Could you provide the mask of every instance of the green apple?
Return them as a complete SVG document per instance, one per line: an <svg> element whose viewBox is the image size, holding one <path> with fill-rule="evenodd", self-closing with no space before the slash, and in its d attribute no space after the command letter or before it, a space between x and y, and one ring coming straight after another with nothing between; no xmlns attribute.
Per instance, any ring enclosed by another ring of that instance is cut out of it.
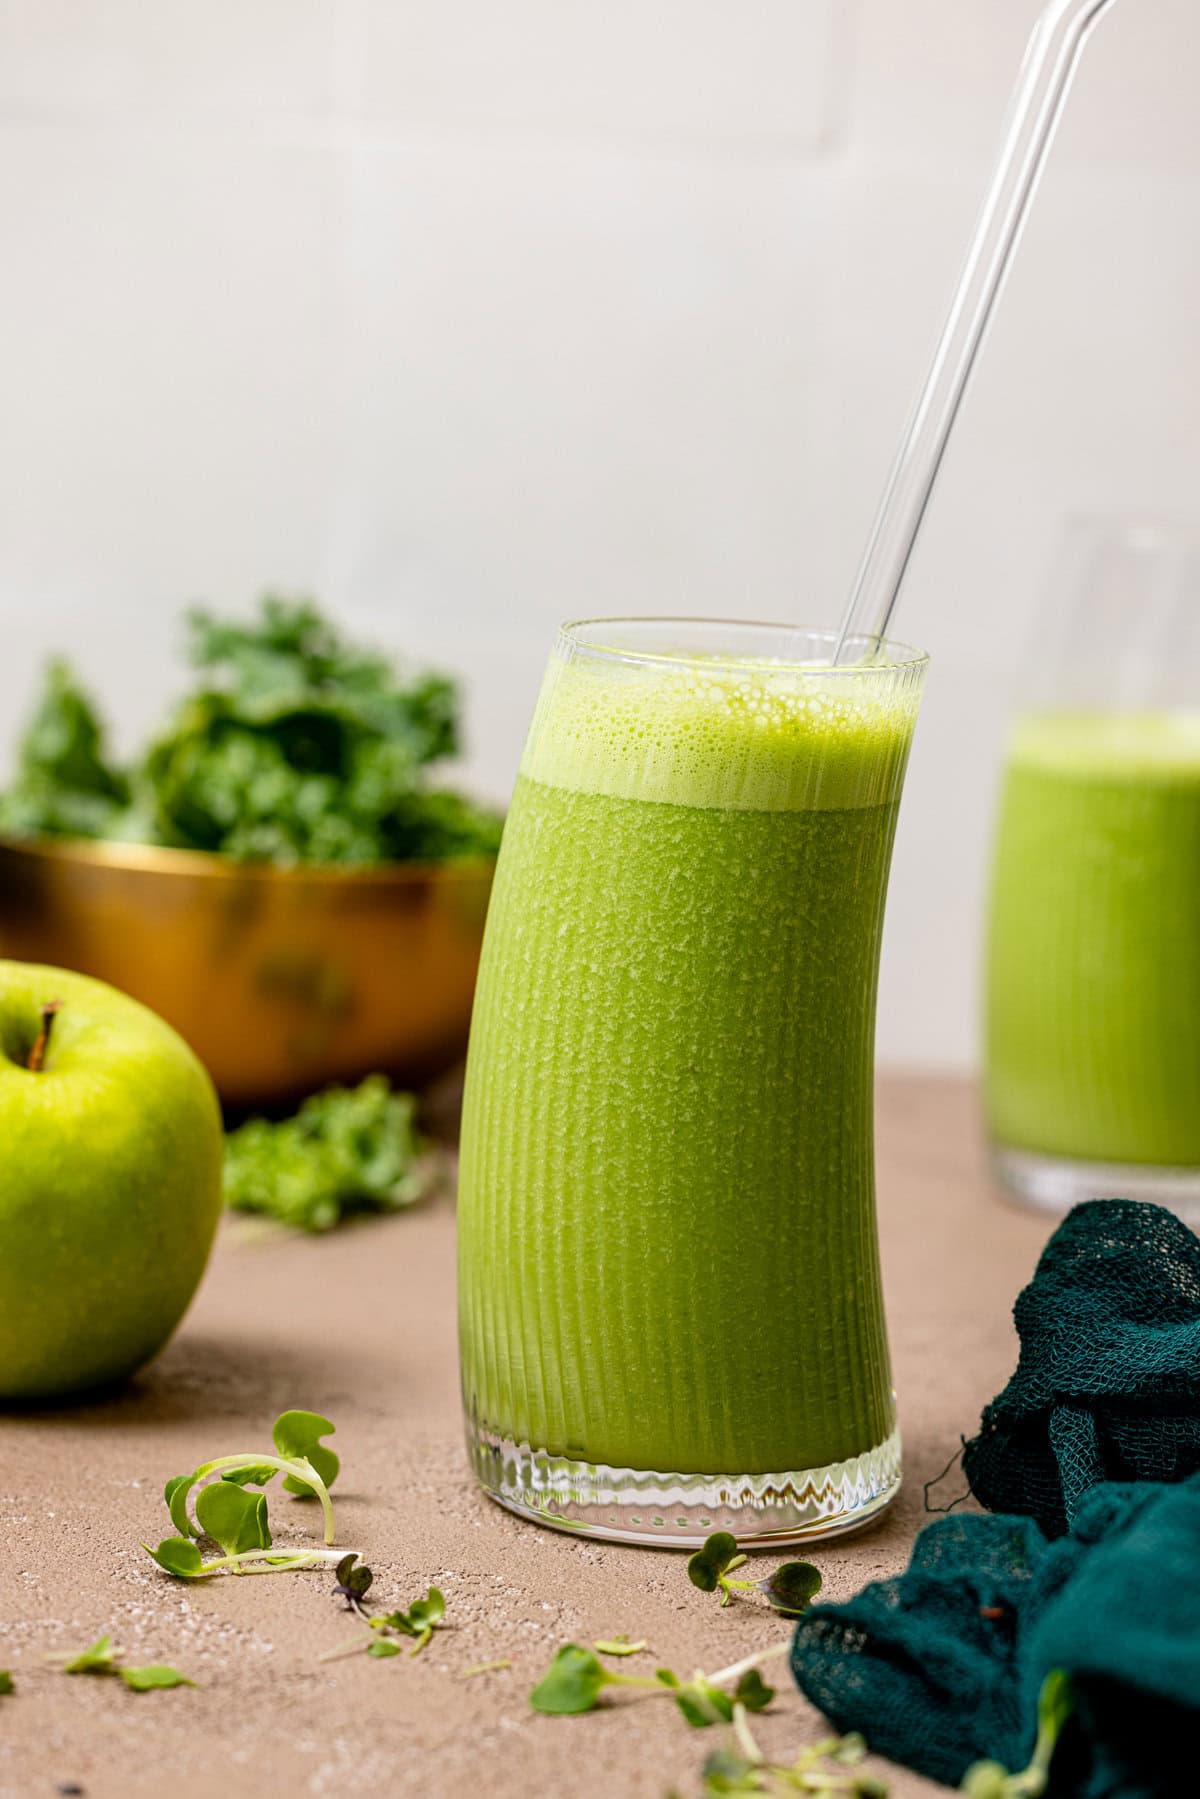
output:
<svg viewBox="0 0 1200 1799"><path fill-rule="evenodd" d="M149 1009L95 979L31 964L0 961L0 1400L69 1395L133 1373L165 1344L185 1311L204 1272L220 1211L223 1138L217 1097L202 1065L180 1037Z"/></svg>

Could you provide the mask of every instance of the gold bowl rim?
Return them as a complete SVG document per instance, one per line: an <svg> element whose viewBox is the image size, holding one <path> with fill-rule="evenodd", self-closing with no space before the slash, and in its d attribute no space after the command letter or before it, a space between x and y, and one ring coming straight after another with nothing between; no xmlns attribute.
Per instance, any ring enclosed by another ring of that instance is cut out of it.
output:
<svg viewBox="0 0 1200 1799"><path fill-rule="evenodd" d="M374 886L436 884L478 880L494 871L496 856L483 855L436 862L420 861L349 865L296 863L288 865L238 860L216 852L67 837L0 835L0 852L28 855L68 864L72 863L159 875L283 884L295 883Z"/></svg>

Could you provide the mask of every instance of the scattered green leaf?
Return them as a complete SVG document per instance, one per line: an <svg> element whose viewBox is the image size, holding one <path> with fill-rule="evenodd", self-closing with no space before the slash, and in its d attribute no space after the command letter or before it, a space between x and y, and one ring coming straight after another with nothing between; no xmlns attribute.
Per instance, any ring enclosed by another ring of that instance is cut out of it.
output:
<svg viewBox="0 0 1200 1799"><path fill-rule="evenodd" d="M155 1664L133 1667L122 1666L122 1651L114 1647L110 1635L106 1634L77 1655L53 1654L46 1659L58 1664L61 1672L69 1675L84 1674L107 1677L119 1677L132 1691L146 1691L196 1684L176 1669L166 1664Z"/></svg>
<svg viewBox="0 0 1200 1799"><path fill-rule="evenodd" d="M334 1542L334 1515L329 1490L339 1470L338 1457L319 1440L335 1430L331 1421L316 1413L294 1409L280 1415L273 1428L274 1456L257 1453L223 1456L201 1464L189 1474L172 1477L165 1485L164 1497L178 1536L162 1540L157 1550L143 1545L165 1571L179 1578L192 1579L222 1571L263 1573L289 1570L332 1559L333 1550L270 1551L272 1544L265 1496L245 1489L265 1486L282 1472L286 1489L300 1497L317 1497L323 1510L326 1546ZM205 1536L222 1549L222 1557L204 1561L192 1540ZM189 1510L189 1497L197 1489L194 1519Z"/></svg>
<svg viewBox="0 0 1200 1799"><path fill-rule="evenodd" d="M750 1712L758 1712L766 1709L774 1698L775 1690L764 1683L758 1668L750 1668L740 1678L735 1689L735 1700Z"/></svg>
<svg viewBox="0 0 1200 1799"><path fill-rule="evenodd" d="M711 1677L699 1672L686 1681L669 1668L659 1668L653 1676L625 1676L605 1667L593 1652L576 1643L562 1646L529 1697L534 1710L554 1715L573 1715L593 1710L608 1687L634 1688L672 1697L687 1722L697 1729L732 1720L735 1704L747 1710L763 1710L774 1696L757 1671L756 1663L786 1652L790 1644L777 1645ZM725 1690L727 1684L736 1682L731 1693Z"/></svg>
<svg viewBox="0 0 1200 1799"><path fill-rule="evenodd" d="M335 1591L342 1595L350 1608L359 1607L373 1581L372 1570L360 1562L356 1554L352 1553L343 1557L338 1563L335 1571L336 1577Z"/></svg>
<svg viewBox="0 0 1200 1799"><path fill-rule="evenodd" d="M416 1655L424 1648L443 1619L445 1612L445 1598L438 1588L430 1586L427 1598L415 1600L407 1611L398 1610L378 1615L370 1621L374 1628L390 1630L417 1640L411 1654Z"/></svg>
<svg viewBox="0 0 1200 1799"><path fill-rule="evenodd" d="M14 1695L16 1690L13 1678L9 1670L0 1668L0 1696Z"/></svg>
<svg viewBox="0 0 1200 1799"><path fill-rule="evenodd" d="M373 1581L372 1571L360 1563L356 1555L347 1555L337 1564L335 1591L362 1619L368 1627L368 1639L338 1646L321 1657L322 1662L365 1650L374 1656L390 1656L401 1653L401 1646L389 1640L391 1635L415 1639L410 1655L420 1654L445 1617L446 1601L440 1590L431 1585L425 1598L416 1599L408 1609L368 1614L364 1602L365 1596Z"/></svg>
<svg viewBox="0 0 1200 1799"><path fill-rule="evenodd" d="M771 1575L758 1584L774 1609L787 1615L799 1615L806 1611L820 1590L823 1583L821 1574L810 1562L792 1561L783 1564Z"/></svg>
<svg viewBox="0 0 1200 1799"><path fill-rule="evenodd" d="M1007 1799L1014 1790L1007 1768L1001 1763L990 1759L973 1763L962 1780L961 1791L972 1799Z"/></svg>
<svg viewBox="0 0 1200 1799"><path fill-rule="evenodd" d="M426 1598L415 1601L410 1607L408 1613L409 1626L418 1635L437 1627L445 1618L445 1597L438 1588L431 1585Z"/></svg>
<svg viewBox="0 0 1200 1799"><path fill-rule="evenodd" d="M739 1703L733 1707L733 1745L716 1750L703 1764L703 1791L705 1795L750 1794L780 1795L789 1791L800 1791L821 1799L887 1799L886 1785L873 1776L845 1772L861 1761L867 1750L860 1736L826 1739L809 1746L791 1763L770 1762L758 1747L749 1728L747 1709Z"/></svg>
<svg viewBox="0 0 1200 1799"><path fill-rule="evenodd" d="M143 1542L142 1546L163 1570L176 1578L193 1579L201 1577L204 1572L203 1558L195 1542L191 1538L174 1537L163 1539L155 1549Z"/></svg>
<svg viewBox="0 0 1200 1799"><path fill-rule="evenodd" d="M758 1779L760 1764L753 1763L732 1749L722 1748L706 1757L703 1769L704 1788L705 1794L722 1794L763 1791Z"/></svg>
<svg viewBox="0 0 1200 1799"><path fill-rule="evenodd" d="M746 1556L738 1552L736 1539L729 1532L715 1532L708 1537L700 1550L691 1556L687 1565L688 1576L692 1583L705 1592L720 1591L720 1602L722 1606L728 1605L732 1586L753 1585L748 1582L731 1582L727 1579L728 1573L746 1563Z"/></svg>
<svg viewBox="0 0 1200 1799"><path fill-rule="evenodd" d="M164 1489L164 1497L177 1532L182 1536L196 1534L187 1512L187 1497L193 1482L193 1476L179 1475L168 1480Z"/></svg>
<svg viewBox="0 0 1200 1799"><path fill-rule="evenodd" d="M185 1686L194 1687L195 1683L171 1666L163 1664L151 1664L138 1667L121 1667L115 1670L131 1690L139 1692Z"/></svg>
<svg viewBox="0 0 1200 1799"><path fill-rule="evenodd" d="M320 1439L335 1432L334 1423L318 1414L301 1410L291 1410L280 1415L273 1428L273 1440L280 1457L295 1462L307 1461L327 1490L334 1483L340 1467L339 1459L335 1453L322 1445ZM308 1498L317 1497L312 1485L290 1473L285 1479L284 1486L289 1493Z"/></svg>
<svg viewBox="0 0 1200 1799"><path fill-rule="evenodd" d="M64 1663L62 1671L68 1674L88 1673L109 1674L115 1672L117 1652L113 1649L111 1635L105 1634L86 1649Z"/></svg>
<svg viewBox="0 0 1200 1799"><path fill-rule="evenodd" d="M1047 1791L1051 1764L1059 1738L1074 1711L1074 1697L1069 1674L1058 1668L1046 1676L1039 1693L1037 1737L1031 1761L1025 1769L1012 1774L999 1762L989 1760L974 1763L964 1776L960 1790L971 1799L1038 1799Z"/></svg>
<svg viewBox="0 0 1200 1799"><path fill-rule="evenodd" d="M274 1479L279 1470L278 1463L252 1462L243 1466L225 1469L220 1476L222 1481L242 1487L249 1485L266 1486Z"/></svg>
<svg viewBox="0 0 1200 1799"><path fill-rule="evenodd" d="M240 1485L221 1479L201 1488L196 1497L195 1508L196 1521L205 1535L217 1543L225 1555L234 1555L253 1550L265 1550L271 1546L272 1540L268 1524L266 1495L261 1493L248 1493Z"/></svg>
<svg viewBox="0 0 1200 1799"><path fill-rule="evenodd" d="M733 1714L733 1699L729 1694L698 1677L689 1682L681 1684L674 1696L677 1706L687 1723L694 1728L707 1728L715 1724L731 1722Z"/></svg>
<svg viewBox="0 0 1200 1799"><path fill-rule="evenodd" d="M773 1608L788 1615L798 1615L806 1610L822 1584L822 1576L812 1564L796 1561L784 1563L764 1580L731 1579L731 1573L746 1563L746 1556L738 1552L736 1540L729 1532L717 1532L710 1535L699 1550L688 1559L687 1572L692 1584L706 1592L720 1592L720 1606L727 1606L735 1591L761 1591Z"/></svg>
<svg viewBox="0 0 1200 1799"><path fill-rule="evenodd" d="M619 1657L633 1656L646 1650L648 1646L646 1639L631 1641L627 1635L622 1633L610 1639L596 1641L592 1647L599 1653Z"/></svg>
<svg viewBox="0 0 1200 1799"><path fill-rule="evenodd" d="M605 1669L593 1653L580 1645L566 1644L558 1650L549 1668L529 1695L532 1708L547 1715L577 1715L593 1710L606 1686L624 1683L621 1677ZM653 1684L639 1681L638 1685Z"/></svg>
<svg viewBox="0 0 1200 1799"><path fill-rule="evenodd" d="M236 1211L263 1215L289 1227L317 1234L332 1229L352 1214L396 1212L416 1204L434 1192L442 1178L442 1163L416 1131L416 1102L410 1094L393 1091L384 1075L371 1075L355 1088L333 1086L305 1100L296 1114L276 1122L254 1117L229 1134L226 1143L224 1186L226 1204Z"/></svg>

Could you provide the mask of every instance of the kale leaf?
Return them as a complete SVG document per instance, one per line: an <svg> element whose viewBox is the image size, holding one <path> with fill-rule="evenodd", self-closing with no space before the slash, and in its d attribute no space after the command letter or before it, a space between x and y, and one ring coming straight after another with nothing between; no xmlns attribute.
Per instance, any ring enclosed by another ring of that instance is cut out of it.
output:
<svg viewBox="0 0 1200 1799"><path fill-rule="evenodd" d="M312 1232L329 1231L350 1213L399 1211L425 1197L437 1179L436 1168L415 1128L415 1102L410 1095L392 1092L385 1077L374 1074L353 1090L334 1086L306 1100L296 1115L277 1123L253 1118L228 1135L224 1178L226 1203L235 1210L264 1214L290 1226Z"/></svg>
<svg viewBox="0 0 1200 1799"><path fill-rule="evenodd" d="M489 855L498 847L501 818L456 793L427 785L427 769L458 752L460 703L456 684L438 673L400 680L386 657L348 645L312 604L267 596L252 624L220 620L201 610L190 614L190 659L202 676L199 687L180 704L168 725L127 773L110 763L96 713L62 661L50 665L40 706L21 746L17 780L0 801L0 829L19 836L41 834L146 842L274 863L365 864Z"/></svg>
<svg viewBox="0 0 1200 1799"><path fill-rule="evenodd" d="M0 797L0 828L15 835L41 834L89 837L105 836L118 825L130 801L129 780L107 760L103 725L63 659L54 659L47 668L40 701L19 748L17 775L9 791Z"/></svg>

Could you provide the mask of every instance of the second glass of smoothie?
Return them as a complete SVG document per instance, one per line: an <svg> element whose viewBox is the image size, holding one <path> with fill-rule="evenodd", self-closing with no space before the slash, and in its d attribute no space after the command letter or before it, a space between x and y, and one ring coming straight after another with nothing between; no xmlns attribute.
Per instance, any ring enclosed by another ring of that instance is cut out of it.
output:
<svg viewBox="0 0 1200 1799"><path fill-rule="evenodd" d="M922 654L888 644L876 658L831 668L832 635L780 627L630 619L565 627L543 683L506 828L485 940L469 1053L459 1204L461 1357L470 1455L485 1489L510 1508L595 1535L691 1544L718 1528L766 1541L822 1535L863 1523L895 1495L901 1464L881 1295L874 1206L872 1081L875 998L883 909L897 809L926 667Z"/></svg>
<svg viewBox="0 0 1200 1799"><path fill-rule="evenodd" d="M986 1101L994 1164L1004 1185L1020 1198L1052 1211L1114 1193L1155 1200L1200 1219L1200 564L1200 540L1175 528L1083 519L1066 533L1022 711L1011 732L994 855L987 956Z"/></svg>

